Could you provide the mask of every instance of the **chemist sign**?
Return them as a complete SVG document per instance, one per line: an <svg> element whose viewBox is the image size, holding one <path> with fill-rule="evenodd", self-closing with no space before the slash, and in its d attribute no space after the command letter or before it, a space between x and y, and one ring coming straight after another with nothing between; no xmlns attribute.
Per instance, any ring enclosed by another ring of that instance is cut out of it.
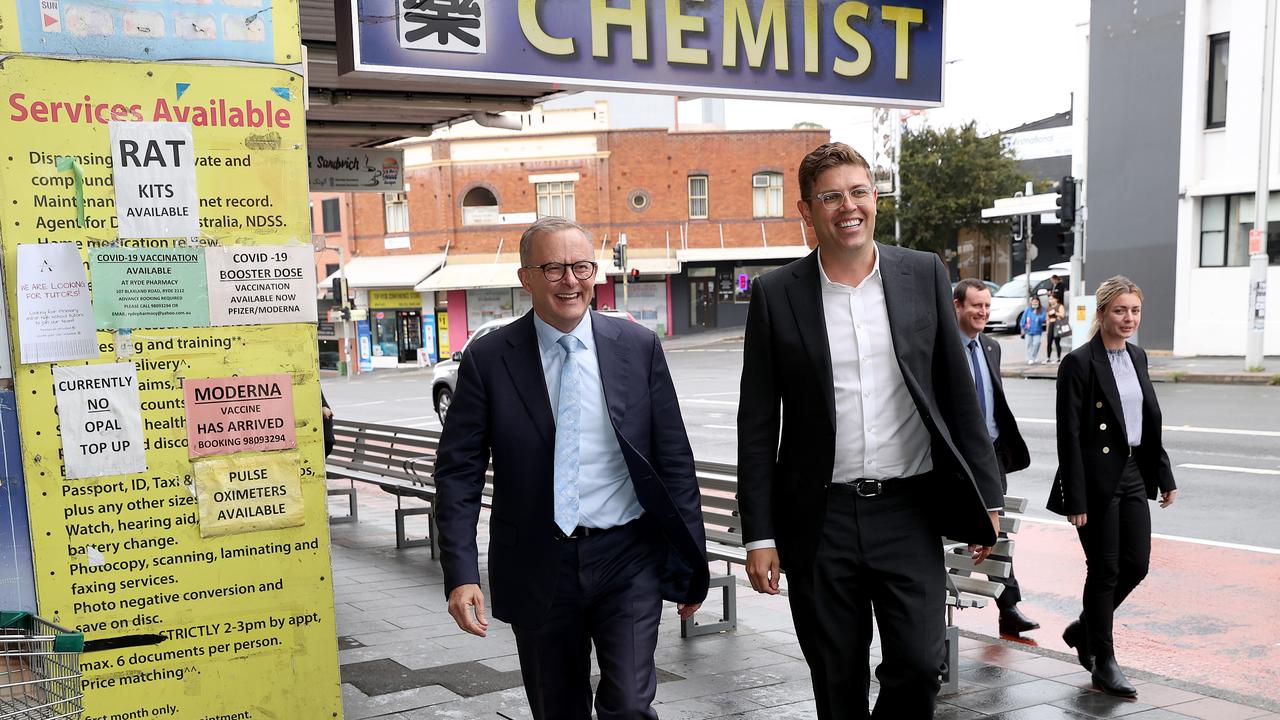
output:
<svg viewBox="0 0 1280 720"><path fill-rule="evenodd" d="M202 537L213 537L261 530L301 526L304 522L303 503L299 473L301 461L296 451L281 453L267 453L202 459L195 462L193 468Z"/></svg>
<svg viewBox="0 0 1280 720"><path fill-rule="evenodd" d="M190 123L166 122L110 122L109 127L113 166L113 179L120 238L173 238L199 236L199 229L194 150Z"/></svg>
<svg viewBox="0 0 1280 720"><path fill-rule="evenodd" d="M135 363L130 362L100 365L58 366L52 367L63 449L66 478L83 478L143 472L147 469Z"/></svg>
<svg viewBox="0 0 1280 720"><path fill-rule="evenodd" d="M210 324L214 326L233 325L251 325L317 322L317 306L314 295L316 284L314 251L309 245L281 246L246 246L209 248L206 253L206 267L210 306Z"/></svg>

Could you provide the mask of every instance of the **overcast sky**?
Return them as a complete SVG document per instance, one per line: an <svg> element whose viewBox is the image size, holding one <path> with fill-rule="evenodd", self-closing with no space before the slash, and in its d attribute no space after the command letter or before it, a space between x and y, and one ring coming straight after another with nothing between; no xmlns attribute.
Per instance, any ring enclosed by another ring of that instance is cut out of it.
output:
<svg viewBox="0 0 1280 720"><path fill-rule="evenodd" d="M1088 18L1088 0L950 0L946 1L944 107L927 111L920 121L935 126L960 125L974 119L981 130L989 132L1004 130L1071 109L1073 87L1082 80L1087 54L1084 25ZM726 123L729 129L788 128L801 121L815 122L830 128L833 138L861 148L870 145L870 112L863 107L739 100L726 100Z"/></svg>

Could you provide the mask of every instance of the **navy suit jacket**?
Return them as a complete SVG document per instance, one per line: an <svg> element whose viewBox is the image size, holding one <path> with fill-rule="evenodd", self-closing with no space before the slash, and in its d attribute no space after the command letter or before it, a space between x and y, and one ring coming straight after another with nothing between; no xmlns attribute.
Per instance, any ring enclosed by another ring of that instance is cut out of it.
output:
<svg viewBox="0 0 1280 720"><path fill-rule="evenodd" d="M554 594L561 555L553 518L554 419L543 373L532 310L522 318L476 341L467 349L460 364L456 391L441 438L434 474L437 491L437 520L446 594L459 585L480 582L476 530L486 472L492 456L493 484L489 555L490 601L494 617L522 626L537 627L544 620ZM693 459L670 374L656 335L632 321L596 314L591 317L606 405L647 523L652 521L669 547L661 591L665 599L685 603L700 603L707 593L708 573L700 499Z"/></svg>

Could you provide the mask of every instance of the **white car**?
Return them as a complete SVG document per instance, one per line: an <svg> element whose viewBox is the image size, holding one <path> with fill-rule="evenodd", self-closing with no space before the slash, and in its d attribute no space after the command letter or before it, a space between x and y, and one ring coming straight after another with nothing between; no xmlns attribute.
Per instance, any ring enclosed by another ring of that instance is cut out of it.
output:
<svg viewBox="0 0 1280 720"><path fill-rule="evenodd" d="M450 359L440 361L433 367L432 394L434 409L443 425L456 387L457 370L463 354L468 346L479 338L515 321L515 317L493 319L484 323L471 335L461 350L453 353Z"/></svg>
<svg viewBox="0 0 1280 720"><path fill-rule="evenodd" d="M993 294L988 322L985 328L985 332L1019 332L1023 312L1028 304L1027 274L1023 273L1015 277L1003 285ZM1033 271L1030 278L1032 292L1040 298L1043 306L1047 306L1048 289L1052 285L1050 278L1057 274L1065 287L1070 288L1070 266L1067 262L1051 265L1049 270ZM1069 292L1067 298L1068 303L1070 299Z"/></svg>

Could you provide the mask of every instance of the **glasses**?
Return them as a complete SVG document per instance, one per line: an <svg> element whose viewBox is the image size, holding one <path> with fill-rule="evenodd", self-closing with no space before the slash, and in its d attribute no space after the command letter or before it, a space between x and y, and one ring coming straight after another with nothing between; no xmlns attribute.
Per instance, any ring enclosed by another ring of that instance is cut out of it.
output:
<svg viewBox="0 0 1280 720"><path fill-rule="evenodd" d="M537 269L541 271L545 279L549 282L557 282L563 279L567 269L571 268L574 277L580 280L590 279L596 272L598 266L596 262L588 261L579 261L569 265L559 262L551 262L540 265L522 266L526 269Z"/></svg>
<svg viewBox="0 0 1280 720"><path fill-rule="evenodd" d="M874 194L874 188L867 186L857 186L847 192L841 191L831 191L818 194L812 198L820 201L827 210L834 210L843 206L847 194L856 204L860 204L869 198Z"/></svg>

